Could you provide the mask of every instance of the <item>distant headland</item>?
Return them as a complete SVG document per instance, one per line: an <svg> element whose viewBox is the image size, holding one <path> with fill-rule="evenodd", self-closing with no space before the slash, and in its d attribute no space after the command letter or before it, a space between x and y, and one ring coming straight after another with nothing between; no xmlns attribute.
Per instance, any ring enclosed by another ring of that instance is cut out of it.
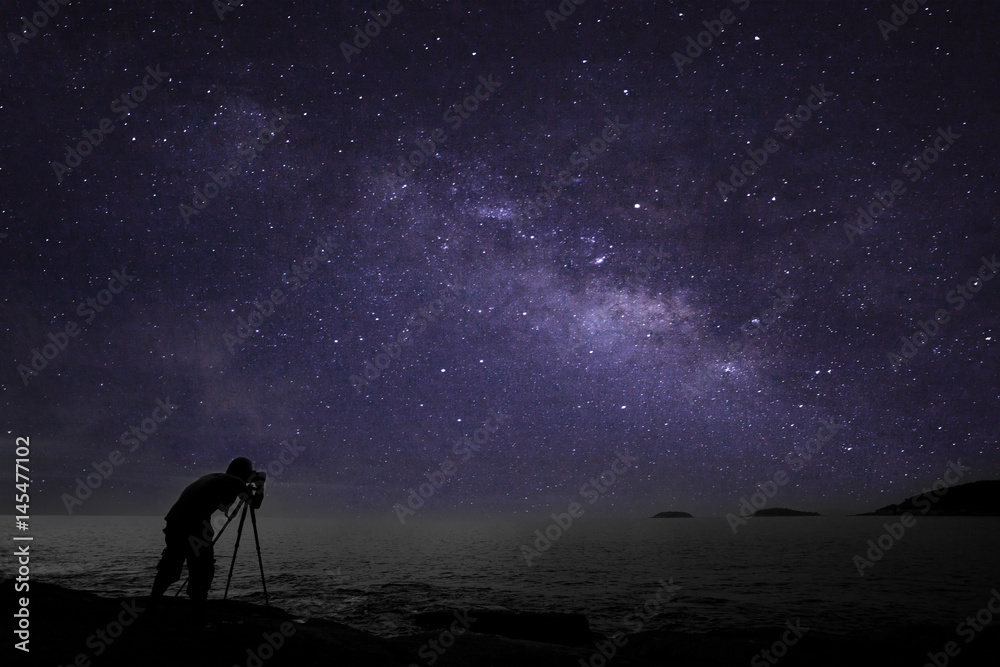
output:
<svg viewBox="0 0 1000 667"><path fill-rule="evenodd" d="M660 512L650 518L693 518L691 514L685 512L671 511L667 511L663 512Z"/></svg>
<svg viewBox="0 0 1000 667"><path fill-rule="evenodd" d="M1000 480L986 480L953 486L948 486L942 482L931 489L926 489L921 493L906 499L902 503L888 505L871 512L863 513L858 516L870 516L899 515L907 513L936 516L1000 516Z"/></svg>

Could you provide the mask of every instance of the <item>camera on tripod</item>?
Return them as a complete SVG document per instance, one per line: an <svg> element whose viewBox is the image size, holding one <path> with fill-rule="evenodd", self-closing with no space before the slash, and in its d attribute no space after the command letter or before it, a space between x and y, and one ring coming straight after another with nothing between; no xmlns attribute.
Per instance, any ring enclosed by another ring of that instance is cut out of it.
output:
<svg viewBox="0 0 1000 667"><path fill-rule="evenodd" d="M264 487L266 480L266 472L262 471L252 471L246 482L249 495L249 502L254 509L258 509L262 503L264 492Z"/></svg>

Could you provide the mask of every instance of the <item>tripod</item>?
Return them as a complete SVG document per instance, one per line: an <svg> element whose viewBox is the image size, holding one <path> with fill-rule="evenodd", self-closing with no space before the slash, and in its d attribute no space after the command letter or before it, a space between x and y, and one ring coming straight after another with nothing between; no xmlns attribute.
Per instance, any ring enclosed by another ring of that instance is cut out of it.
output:
<svg viewBox="0 0 1000 667"><path fill-rule="evenodd" d="M226 587L223 600L227 599L236 558L248 510L251 516L263 592L264 593L266 610L269 625L272 624L271 612L264 573L255 510L253 506L248 502L246 497L242 497L235 511L229 516L227 521L221 528L213 541L212 546L221 538L222 534L235 517L242 505L242 511L232 558L228 574ZM175 594L175 597L179 595L188 582L189 576Z"/></svg>

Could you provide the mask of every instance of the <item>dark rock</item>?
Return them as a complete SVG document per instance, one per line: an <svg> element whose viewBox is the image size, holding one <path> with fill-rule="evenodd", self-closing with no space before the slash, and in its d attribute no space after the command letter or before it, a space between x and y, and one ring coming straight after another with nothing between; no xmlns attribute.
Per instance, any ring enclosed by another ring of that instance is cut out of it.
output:
<svg viewBox="0 0 1000 667"><path fill-rule="evenodd" d="M440 611L417 615L436 629L385 639L327 619L299 620L274 607L269 612L259 605L235 601L209 600L208 628L192 621L188 599L168 597L156 612L143 611L124 628L112 625L129 616L123 612L137 602L141 610L146 598L109 598L31 580L29 592L16 592L30 597L31 654L19 654L14 664L165 667L190 666L306 667L336 665L364 665L368 667L405 667L412 664L440 667L571 667L600 664L612 644L616 649L613 664L619 667L710 667L748 664L761 650L769 648L783 628L749 628L743 631L709 631L698 634L655 630L625 635L617 645L607 637L593 637L579 645L554 643L551 635L537 641L499 636L502 631L528 632L528 626L534 623L567 642L590 634L585 617L574 614L537 614L490 610L480 611L482 627L442 642L442 634L456 619L453 611ZM825 635L820 628L810 631L781 662L781 667L863 667L925 663L928 651L938 650L955 637L953 627L909 627L892 634ZM970 646L962 646L960 664L972 667L994 665L1000 649L1000 630L985 628ZM14 595L14 580L7 579L0 586L7 599ZM295 628L282 640L279 635L281 626ZM268 640L281 646L271 650Z"/></svg>
<svg viewBox="0 0 1000 667"><path fill-rule="evenodd" d="M592 637L587 618L581 614L520 612L504 610L471 609L473 610L432 611L420 613L415 616L415 622L425 628L447 628L457 621L461 624L463 618L468 618L471 623L469 629L476 633L497 635L509 638L574 646L580 646L590 643Z"/></svg>

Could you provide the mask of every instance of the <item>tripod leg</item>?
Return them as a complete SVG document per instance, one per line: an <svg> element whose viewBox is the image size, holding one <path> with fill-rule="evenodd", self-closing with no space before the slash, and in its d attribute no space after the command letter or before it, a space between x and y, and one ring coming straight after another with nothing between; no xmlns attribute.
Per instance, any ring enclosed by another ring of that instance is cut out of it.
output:
<svg viewBox="0 0 1000 667"><path fill-rule="evenodd" d="M252 523L254 531L254 535L259 566L261 576L262 586L265 598L266 611L268 618L269 624L271 624L271 614L263 566L255 512L251 505L250 510Z"/></svg>
<svg viewBox="0 0 1000 667"><path fill-rule="evenodd" d="M224 596L224 600L227 598L235 563L235 560L239 545L249 505L244 505L239 525L230 568L228 574L226 587Z"/></svg>

